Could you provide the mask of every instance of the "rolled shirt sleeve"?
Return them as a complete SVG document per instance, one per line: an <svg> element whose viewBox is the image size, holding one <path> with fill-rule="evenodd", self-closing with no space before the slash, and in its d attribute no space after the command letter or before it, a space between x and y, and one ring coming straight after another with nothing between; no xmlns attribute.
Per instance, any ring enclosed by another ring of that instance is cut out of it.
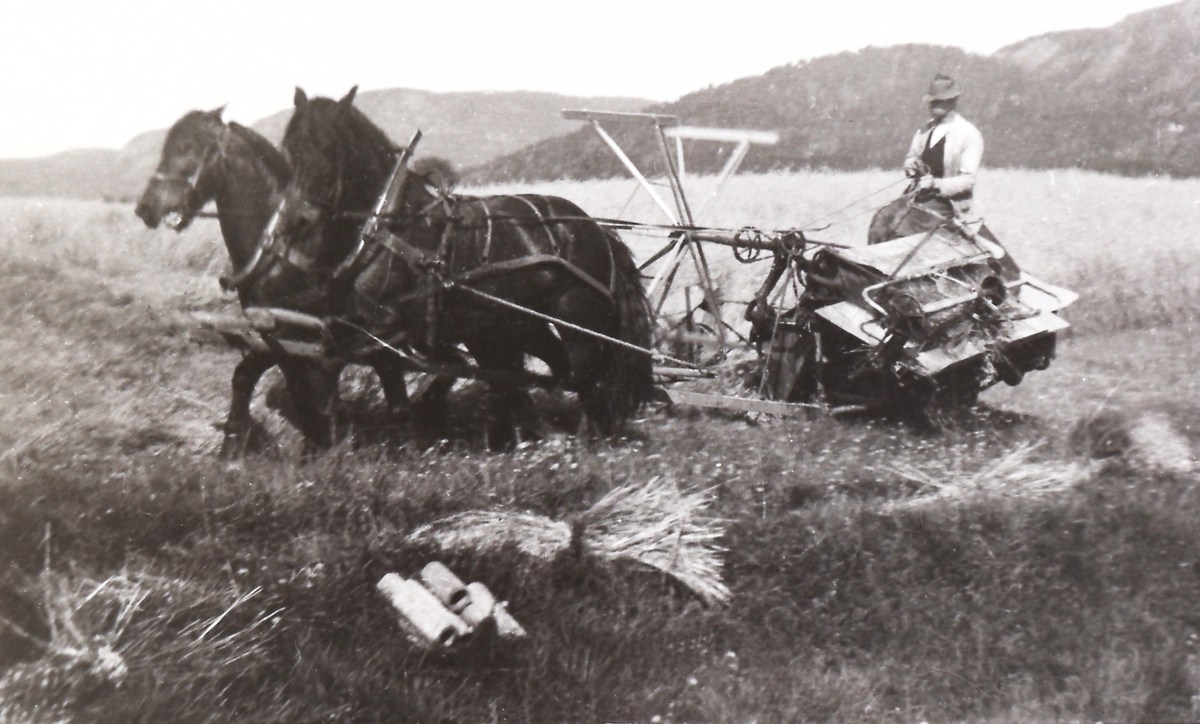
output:
<svg viewBox="0 0 1200 724"><path fill-rule="evenodd" d="M915 177L918 173L922 164L921 159L925 146L928 131L922 130L918 130L914 137L909 149L903 165L906 176L911 177Z"/></svg>

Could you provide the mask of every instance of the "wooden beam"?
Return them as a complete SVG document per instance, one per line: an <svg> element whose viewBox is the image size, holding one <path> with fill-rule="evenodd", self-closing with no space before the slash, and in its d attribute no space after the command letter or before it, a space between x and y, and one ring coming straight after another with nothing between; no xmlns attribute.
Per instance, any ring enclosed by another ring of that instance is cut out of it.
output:
<svg viewBox="0 0 1200 724"><path fill-rule="evenodd" d="M867 411L867 407L860 405L849 405L833 407L809 403L792 403L700 393L678 390L668 390L668 395L675 405L688 405L706 408L728 409L769 414L781 417L790 417L803 416L813 412L820 414L838 415Z"/></svg>
<svg viewBox="0 0 1200 724"><path fill-rule="evenodd" d="M678 225L680 220L665 202L657 193L649 182L633 162L623 151L613 138L607 134L597 119L592 119L591 123L596 132L618 158L626 168L642 187L653 199L663 211L673 225Z"/></svg>
<svg viewBox="0 0 1200 724"><path fill-rule="evenodd" d="M804 416L811 411L822 410L821 406L802 403L792 403L700 393L670 389L667 393L675 405L687 405L705 408L730 409L739 411L764 413L784 417Z"/></svg>
<svg viewBox="0 0 1200 724"><path fill-rule="evenodd" d="M584 109L562 109L562 117L567 120L594 121L610 121L633 122L641 125L660 126L677 126L679 122L678 117L669 115L659 114L601 111L595 111Z"/></svg>
<svg viewBox="0 0 1200 724"><path fill-rule="evenodd" d="M769 145L778 144L779 136L778 132L741 129L713 128L676 125L663 130L667 136L691 140L703 140L723 142L747 142L752 144Z"/></svg>

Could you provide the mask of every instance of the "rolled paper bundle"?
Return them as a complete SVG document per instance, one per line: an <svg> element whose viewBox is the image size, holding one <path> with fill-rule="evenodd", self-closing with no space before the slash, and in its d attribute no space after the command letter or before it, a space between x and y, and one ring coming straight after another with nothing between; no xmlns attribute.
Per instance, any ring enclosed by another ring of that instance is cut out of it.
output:
<svg viewBox="0 0 1200 724"><path fill-rule="evenodd" d="M472 629L478 626L485 620L492 616L495 605L495 598L483 583L473 582L466 586L469 602L459 615Z"/></svg>
<svg viewBox="0 0 1200 724"><path fill-rule="evenodd" d="M425 646L451 646L457 638L471 634L471 628L460 618L444 607L435 595L415 581L405 579L394 573L388 573L378 582L377 587L389 600L394 608L401 614L400 623L415 641Z"/></svg>
<svg viewBox="0 0 1200 724"><path fill-rule="evenodd" d="M447 607L454 613L461 613L469 603L467 586L447 567L439 562L435 561L426 565L420 573L421 582Z"/></svg>

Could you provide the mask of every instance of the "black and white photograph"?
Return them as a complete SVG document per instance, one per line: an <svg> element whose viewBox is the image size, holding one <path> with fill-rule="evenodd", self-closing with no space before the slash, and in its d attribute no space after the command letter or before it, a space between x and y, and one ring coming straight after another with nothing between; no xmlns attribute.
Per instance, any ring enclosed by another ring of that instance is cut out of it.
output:
<svg viewBox="0 0 1200 724"><path fill-rule="evenodd" d="M886 724L1200 722L1200 0L1061 0L945 3L632 0L288 3L277 0L51 0L9 4L0 27L0 649L0 724L392 723Z"/></svg>

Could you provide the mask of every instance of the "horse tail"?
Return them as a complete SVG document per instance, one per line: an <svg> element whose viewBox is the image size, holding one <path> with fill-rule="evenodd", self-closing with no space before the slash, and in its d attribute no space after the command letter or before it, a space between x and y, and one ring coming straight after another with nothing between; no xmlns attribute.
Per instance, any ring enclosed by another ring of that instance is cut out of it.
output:
<svg viewBox="0 0 1200 724"><path fill-rule="evenodd" d="M618 317L617 339L648 350L652 340L652 324L649 304L641 280L641 275L629 249L616 234L606 231L610 239L613 263L612 293ZM614 345L614 351L607 375L610 422L617 426L635 413L642 404L654 399L653 361L648 353Z"/></svg>

